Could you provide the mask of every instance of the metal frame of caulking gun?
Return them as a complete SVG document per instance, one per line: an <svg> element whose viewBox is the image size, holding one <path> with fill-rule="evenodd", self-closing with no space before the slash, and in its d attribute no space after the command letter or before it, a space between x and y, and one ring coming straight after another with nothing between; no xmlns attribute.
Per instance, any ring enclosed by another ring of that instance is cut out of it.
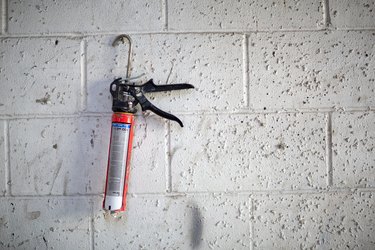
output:
<svg viewBox="0 0 375 250"><path fill-rule="evenodd" d="M188 83L160 85L155 85L152 79L141 85L137 85L131 81L139 77L130 78L130 69L132 50L132 40L128 35L124 34L117 37L112 45L116 46L120 41L124 43L126 39L129 45L127 71L125 79L119 78L113 81L110 85L110 92L113 98L112 110L114 113L112 117L112 122L111 139L109 151L107 173L105 191L105 196L103 202L103 208L109 211L113 214L124 211L126 206L126 196L128 184L130 156L133 133L134 117L134 113L136 113L136 106L140 104L142 111L149 110L162 117L177 122L183 128L183 124L179 118L156 107L145 97L144 93L178 90L194 88L194 86ZM114 144L112 140L116 133L119 123L128 124L130 129L126 133L127 138L122 144L121 152L118 151L119 146ZM111 187L111 181L116 182L121 182L113 186L119 185L120 189L115 196L110 196L108 191ZM122 158L122 162L114 164L113 158L117 160L119 153ZM114 172L121 173L122 176L112 176ZM115 152L112 147L117 148ZM121 171L114 170L121 168Z"/></svg>

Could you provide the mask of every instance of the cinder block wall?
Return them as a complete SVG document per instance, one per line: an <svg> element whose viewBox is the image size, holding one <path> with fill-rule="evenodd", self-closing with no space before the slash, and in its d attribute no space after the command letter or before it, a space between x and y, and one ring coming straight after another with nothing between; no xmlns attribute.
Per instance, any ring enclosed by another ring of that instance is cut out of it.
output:
<svg viewBox="0 0 375 250"><path fill-rule="evenodd" d="M0 71L0 249L282 249L375 249L375 112L375 2L366 0L246 1L187 0L93 1L25 1L1 0ZM110 82L116 77L125 77L127 46L111 47L113 39L121 33L130 34L134 42L132 76L146 73L142 80L153 78L158 83L188 82L195 85L195 90L149 96L155 105L178 116L185 124L184 128L153 115L137 115L127 211L119 219L106 216L101 208L105 178L111 113Z"/></svg>

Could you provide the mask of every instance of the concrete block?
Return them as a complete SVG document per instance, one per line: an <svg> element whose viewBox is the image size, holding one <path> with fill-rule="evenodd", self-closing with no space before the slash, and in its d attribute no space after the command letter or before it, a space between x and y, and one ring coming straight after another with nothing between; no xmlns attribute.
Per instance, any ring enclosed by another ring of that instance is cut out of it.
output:
<svg viewBox="0 0 375 250"><path fill-rule="evenodd" d="M177 0L168 2L168 28L172 30L246 30L283 30L316 29L321 27L323 18L322 5L320 1L292 1L288 0L283 2L277 1L223 1L219 2L214 0L205 1L189 0Z"/></svg>
<svg viewBox="0 0 375 250"><path fill-rule="evenodd" d="M134 193L156 193L165 192L167 184L166 183L166 177L165 134L165 123L157 116L149 116L147 117L137 116L135 122L135 128L133 141L133 145L129 186L129 192Z"/></svg>
<svg viewBox="0 0 375 250"><path fill-rule="evenodd" d="M354 112L352 113L333 113L332 120L332 124L333 134L332 138L333 148L333 185L340 187L375 187L375 154L374 150L375 146L375 132L373 128L375 127L375 112Z"/></svg>
<svg viewBox="0 0 375 250"><path fill-rule="evenodd" d="M9 32L14 34L23 33L51 33L74 32L87 33L109 31L113 32L130 31L159 31L163 29L163 21L161 17L162 6L159 1L149 1L145 0L137 1L123 1L115 0L105 1L97 0L88 2L74 1L56 1L50 0L43 2L35 0L25 2L21 1L11 0L8 7L9 23Z"/></svg>
<svg viewBox="0 0 375 250"><path fill-rule="evenodd" d="M182 116L186 126L182 128L171 126L171 158L173 191L189 192L202 191L234 191L257 190L276 190L313 189L325 187L326 183L325 148L325 116L321 114L283 113L285 114L243 115L206 115Z"/></svg>
<svg viewBox="0 0 375 250"><path fill-rule="evenodd" d="M370 0L370 1L363 0L359 1L341 0L329 0L330 14L330 18L332 26L336 28L375 28L375 2Z"/></svg>
<svg viewBox="0 0 375 250"><path fill-rule="evenodd" d="M0 51L0 76L2 80L0 83L1 90L0 95L0 114L30 114L41 113L45 114L70 113L77 111L79 102L81 85L80 78L80 40L75 39L57 38L11 38L9 39L0 39L1 46Z"/></svg>
<svg viewBox="0 0 375 250"><path fill-rule="evenodd" d="M0 196L5 195L6 193L6 182L7 178L6 176L7 172L6 170L8 166L7 167L6 154L7 152L5 147L6 141L5 143L6 138L5 136L7 132L5 126L5 121L1 120L0 121L0 167Z"/></svg>
<svg viewBox="0 0 375 250"><path fill-rule="evenodd" d="M373 249L375 246L375 240L373 232L373 228L375 217L374 206L375 202L373 193L358 193L352 194L332 193L330 194L311 194L289 195L284 194L276 195L255 196L254 200L252 216L253 232L252 238L254 249L294 249L298 248L305 249Z"/></svg>
<svg viewBox="0 0 375 250"><path fill-rule="evenodd" d="M10 126L10 147L11 155L10 159L11 169L12 191L13 195L45 195L52 194L58 195L77 194L100 193L104 191L104 187L108 150L110 130L110 119L95 117L92 118L84 117L82 118L68 118L20 120L11 121Z"/></svg>
<svg viewBox="0 0 375 250"><path fill-rule="evenodd" d="M293 109L339 107L366 107L375 105L374 90L375 72L371 69L375 68L375 52L374 48L375 32L358 32L336 31L315 33L308 32L274 33L262 33L250 35L249 42L250 80L250 103L252 108L259 109Z"/></svg>
<svg viewBox="0 0 375 250"><path fill-rule="evenodd" d="M88 199L83 197L75 198L58 198L41 197L32 199L16 198L0 198L0 227L1 231L0 238L0 249L89 249L90 245L89 232L89 227L90 205Z"/></svg>
<svg viewBox="0 0 375 250"><path fill-rule="evenodd" d="M10 122L12 192L16 195L77 194L96 194L104 192L105 179L107 166L110 131L110 117L84 117L80 118L69 118L26 120L18 120ZM163 132L163 123L153 122L151 126L142 119L138 119L135 132L132 166L132 171L130 177L129 186L129 192L164 192L166 187L165 178L164 136L159 137Z"/></svg>
<svg viewBox="0 0 375 250"><path fill-rule="evenodd" d="M161 35L131 35L134 44L133 53L132 71L131 76L136 76L143 73L147 75L139 79L139 83L143 83L152 77L156 84L177 83L187 82L195 86L195 90L183 90L166 93L156 93L147 96L155 105L165 111L235 110L243 106L242 36L230 34L221 34L217 35L211 34L166 34ZM127 46L121 45L115 48L111 47L114 37L96 37L88 42L87 54L88 68L88 110L96 112L109 111L111 107L111 98L109 92L109 86L113 79L120 77L125 77L127 64Z"/></svg>
<svg viewBox="0 0 375 250"><path fill-rule="evenodd" d="M104 214L100 207L100 199L94 205L95 216L94 221L94 247L100 249L112 249L117 248L136 249L228 249L232 248L239 249L249 249L249 209L248 196L233 196L223 195L219 196L209 195L195 195L193 196L181 196L167 197L163 196L137 197L128 197L128 205L127 210L122 216L115 218Z"/></svg>

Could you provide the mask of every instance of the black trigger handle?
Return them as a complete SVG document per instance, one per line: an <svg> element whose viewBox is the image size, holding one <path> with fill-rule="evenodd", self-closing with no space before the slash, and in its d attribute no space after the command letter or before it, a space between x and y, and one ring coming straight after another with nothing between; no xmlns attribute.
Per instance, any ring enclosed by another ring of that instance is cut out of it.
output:
<svg viewBox="0 0 375 250"><path fill-rule="evenodd" d="M136 96L137 101L139 101L139 105L140 104L143 111L149 110L162 117L169 120L176 121L182 128L183 126L183 124L181 120L175 116L162 110L161 110L152 104L143 94L139 93Z"/></svg>
<svg viewBox="0 0 375 250"><path fill-rule="evenodd" d="M185 83L173 84L158 85L154 84L153 79L150 79L150 80L141 86L143 92L145 93L156 92L169 91L187 89L194 88L194 86L190 84Z"/></svg>

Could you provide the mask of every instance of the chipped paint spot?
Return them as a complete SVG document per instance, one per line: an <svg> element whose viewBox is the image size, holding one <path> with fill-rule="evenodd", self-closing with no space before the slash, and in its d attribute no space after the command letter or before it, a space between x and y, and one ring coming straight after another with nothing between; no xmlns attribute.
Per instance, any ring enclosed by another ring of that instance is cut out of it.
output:
<svg viewBox="0 0 375 250"><path fill-rule="evenodd" d="M34 211L30 212L27 212L27 218L30 220L34 220L40 217L41 213L40 211Z"/></svg>

